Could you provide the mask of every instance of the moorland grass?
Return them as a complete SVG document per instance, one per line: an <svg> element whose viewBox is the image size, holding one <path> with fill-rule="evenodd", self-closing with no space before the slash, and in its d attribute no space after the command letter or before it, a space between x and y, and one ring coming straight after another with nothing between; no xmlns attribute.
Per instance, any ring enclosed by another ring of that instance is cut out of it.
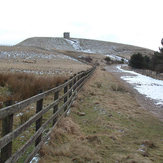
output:
<svg viewBox="0 0 163 163"><path fill-rule="evenodd" d="M5 93L1 94L0 92L0 100L2 101L9 100L20 101L28 98L39 93L54 87L64 82L66 78L67 77L57 76L39 76L31 74L21 73L0 73L0 90L2 90L6 89L6 95Z"/></svg>

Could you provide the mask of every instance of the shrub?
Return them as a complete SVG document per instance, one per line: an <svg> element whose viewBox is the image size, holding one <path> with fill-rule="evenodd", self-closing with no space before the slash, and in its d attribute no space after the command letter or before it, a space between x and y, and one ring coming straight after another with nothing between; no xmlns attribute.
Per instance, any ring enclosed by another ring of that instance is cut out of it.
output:
<svg viewBox="0 0 163 163"><path fill-rule="evenodd" d="M86 57L81 57L81 59L89 63L93 62L92 61L92 58L88 56Z"/></svg>
<svg viewBox="0 0 163 163"><path fill-rule="evenodd" d="M144 68L145 66L144 62L144 58L141 53L136 53L138 54L134 54L132 55L130 60L129 61L129 66L130 66L134 68Z"/></svg>
<svg viewBox="0 0 163 163"><path fill-rule="evenodd" d="M107 56L108 57L104 57L106 58L104 59L107 63L111 61L111 58Z"/></svg>
<svg viewBox="0 0 163 163"><path fill-rule="evenodd" d="M162 73L163 71L163 53L162 52L158 53L160 52L154 52L154 54L151 59L151 68L150 66L151 70L157 71L155 72Z"/></svg>

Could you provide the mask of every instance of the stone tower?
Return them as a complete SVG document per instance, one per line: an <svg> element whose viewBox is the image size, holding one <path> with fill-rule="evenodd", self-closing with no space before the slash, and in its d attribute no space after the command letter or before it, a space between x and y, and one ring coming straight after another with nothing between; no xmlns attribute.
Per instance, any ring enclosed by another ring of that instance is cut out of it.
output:
<svg viewBox="0 0 163 163"><path fill-rule="evenodd" d="M63 35L64 38L69 39L70 37L70 32L64 32Z"/></svg>

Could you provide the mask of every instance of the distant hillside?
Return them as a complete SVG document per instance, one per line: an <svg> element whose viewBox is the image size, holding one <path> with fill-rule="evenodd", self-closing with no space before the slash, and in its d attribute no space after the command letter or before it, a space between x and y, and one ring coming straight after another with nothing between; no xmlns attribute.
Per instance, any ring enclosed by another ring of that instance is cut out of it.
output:
<svg viewBox="0 0 163 163"><path fill-rule="evenodd" d="M153 51L149 49L128 45L117 43L103 41L84 39L71 38L69 39L61 38L41 37L35 37L24 40L15 46L24 46L37 47L49 50L53 50L58 49L58 50L75 51L88 53L103 54L103 55L112 54L122 56L128 58L134 53L139 52L143 53L144 54L149 55L153 53Z"/></svg>

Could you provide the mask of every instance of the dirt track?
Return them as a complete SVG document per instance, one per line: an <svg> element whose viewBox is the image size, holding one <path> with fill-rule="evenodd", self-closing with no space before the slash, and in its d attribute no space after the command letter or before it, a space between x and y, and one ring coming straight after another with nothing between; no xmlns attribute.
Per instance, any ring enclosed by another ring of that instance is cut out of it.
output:
<svg viewBox="0 0 163 163"><path fill-rule="evenodd" d="M112 66L107 66L106 69L107 71L112 73L116 78L122 82L125 87L134 93L135 96L138 103L145 109L151 112L156 116L162 121L163 121L163 108L162 106L158 106L154 104L154 101L148 98L141 94L136 90L133 87L133 86L121 79L121 76L127 75L123 72L121 72L117 71L116 65L110 65Z"/></svg>

